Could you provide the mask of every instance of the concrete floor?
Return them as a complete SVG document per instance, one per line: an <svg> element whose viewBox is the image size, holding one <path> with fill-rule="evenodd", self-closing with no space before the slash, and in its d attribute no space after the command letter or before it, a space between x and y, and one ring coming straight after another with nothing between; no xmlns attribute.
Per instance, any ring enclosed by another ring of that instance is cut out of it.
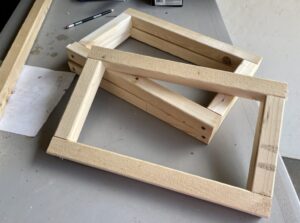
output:
<svg viewBox="0 0 300 223"><path fill-rule="evenodd" d="M230 0L226 1L216 0L228 31L233 42L233 44L251 52L255 52L264 58L263 62L258 72L257 76L283 81L288 83L289 87L289 95L286 104L280 150L282 156L290 158L284 158L284 160L299 197L300 197L300 150L298 149L300 144L300 105L299 101L300 91L299 85L300 81L300 72L298 66L299 62L300 42L300 22L299 17L300 5L300 1L292 0L283 1L277 0L267 0L263 1L255 0L250 1Z"/></svg>

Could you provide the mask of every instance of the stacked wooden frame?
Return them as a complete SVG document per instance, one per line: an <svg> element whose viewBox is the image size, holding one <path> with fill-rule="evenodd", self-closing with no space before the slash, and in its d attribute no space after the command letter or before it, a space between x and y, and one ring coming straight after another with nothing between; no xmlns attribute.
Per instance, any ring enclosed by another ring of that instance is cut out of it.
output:
<svg viewBox="0 0 300 223"><path fill-rule="evenodd" d="M67 47L70 67L75 73L80 74L89 52L93 45L107 48L115 48L120 44L130 37L183 59L194 64L234 72L238 74L250 75L254 75L262 59L261 57L242 51L233 46L192 31L133 9L128 9L117 17L78 42L71 44ZM141 77L137 79L134 75L121 75L114 73L105 73L104 79L101 83L101 87L119 97L179 129L205 143L209 143L230 109L236 101L236 97L221 94L217 94L208 107L204 107L162 86L148 78Z"/></svg>
<svg viewBox="0 0 300 223"><path fill-rule="evenodd" d="M26 61L32 47L41 27L53 0L35 0L35 1L29 13L17 35L13 43L4 60L1 65L0 72L0 116L4 112L5 106L8 100L14 89L20 74Z"/></svg>
<svg viewBox="0 0 300 223"><path fill-rule="evenodd" d="M270 215L276 167L284 103L287 92L287 85L283 83L235 74L230 72L166 60L110 49L98 47L93 47L81 74L55 135L52 139L47 151L50 154L138 180L225 206L255 215L265 217ZM248 189L243 189L152 163L83 144L77 142L80 133L98 88L105 72L109 75L125 76L132 75L142 78L152 78L225 94L257 100L260 102L260 109L248 180Z"/></svg>

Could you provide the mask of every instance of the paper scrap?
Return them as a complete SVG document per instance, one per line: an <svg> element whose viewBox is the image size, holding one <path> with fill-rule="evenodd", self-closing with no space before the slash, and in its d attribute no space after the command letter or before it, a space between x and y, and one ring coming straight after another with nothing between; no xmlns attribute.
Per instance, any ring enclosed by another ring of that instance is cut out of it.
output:
<svg viewBox="0 0 300 223"><path fill-rule="evenodd" d="M75 75L70 72L55 71L48 69L25 65L18 81L14 92L10 97L5 109L4 113L0 120L0 130L32 137L36 136L38 132L43 125L70 85Z"/></svg>

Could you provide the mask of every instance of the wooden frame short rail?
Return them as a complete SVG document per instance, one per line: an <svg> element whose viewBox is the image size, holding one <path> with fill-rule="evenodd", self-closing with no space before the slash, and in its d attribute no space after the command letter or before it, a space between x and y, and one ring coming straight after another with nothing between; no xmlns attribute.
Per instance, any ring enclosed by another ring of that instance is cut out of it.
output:
<svg viewBox="0 0 300 223"><path fill-rule="evenodd" d="M229 71L233 71L238 74L250 75L254 75L262 59L261 57L242 51L233 46L192 31L133 9L128 9L117 17L78 42L71 44L67 47L70 67L75 73L80 74L92 45L108 48L115 48L120 44L130 37L190 62L194 64ZM113 94L121 98L164 121L205 143L209 143L230 109L238 98L222 94L217 94L208 107L204 107L184 97L177 93L166 88L147 78L142 77L137 78L133 75L122 75L123 71L116 73L117 72L105 73L101 87Z"/></svg>
<svg viewBox="0 0 300 223"><path fill-rule="evenodd" d="M98 47L93 47L82 72L56 132L48 148L47 153L93 167L121 175L171 190L255 215L266 217L270 215L276 168L284 102L287 92L287 85L283 83L235 74L230 72L181 63L109 49ZM260 101L260 110L253 147L253 151L248 180L248 189L243 189L183 172L160 165L79 143L77 141L91 105L105 72L109 75L114 74L121 76L131 75L168 81L207 90L240 97L244 97ZM128 74L118 73L121 71Z"/></svg>
<svg viewBox="0 0 300 223"><path fill-rule="evenodd" d="M11 47L1 65L0 72L0 117L3 112L6 104L8 100L14 89L20 74L26 61L32 47L41 27L53 0L35 0L35 1L29 13L17 35Z"/></svg>

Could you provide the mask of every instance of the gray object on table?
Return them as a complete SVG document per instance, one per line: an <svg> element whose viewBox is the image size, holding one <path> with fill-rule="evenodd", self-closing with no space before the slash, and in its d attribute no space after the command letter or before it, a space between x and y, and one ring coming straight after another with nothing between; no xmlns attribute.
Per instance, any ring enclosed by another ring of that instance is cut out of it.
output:
<svg viewBox="0 0 300 223"><path fill-rule="evenodd" d="M126 178L47 155L45 152L50 140L54 133L72 90L71 88L52 114L38 136L30 138L0 131L0 222L145 222L288 222L300 222L299 202L283 162L279 158L271 219L262 219L227 208ZM79 141L147 160L240 187L245 187L246 183L256 120L257 103L242 99L236 104L221 127L210 145L206 146L148 114L102 90L99 90L80 137ZM215 2L208 0L185 1L184 8L158 8L148 5L143 1L131 1L124 3L105 3L93 2L84 4L69 0L64 1L56 0L53 5L32 51L28 64L55 69L67 69L66 44L76 41L111 19L111 15L85 24L69 30L63 30L65 25L81 17L95 13L101 9L114 8L117 15L128 7L133 7L226 42L230 42L229 38ZM173 57L131 39L120 47L122 48L150 55L173 59ZM207 103L210 94L175 85L167 84L172 88L203 104ZM6 32L12 31L13 27L5 27ZM7 34L1 32L1 42Z"/></svg>

